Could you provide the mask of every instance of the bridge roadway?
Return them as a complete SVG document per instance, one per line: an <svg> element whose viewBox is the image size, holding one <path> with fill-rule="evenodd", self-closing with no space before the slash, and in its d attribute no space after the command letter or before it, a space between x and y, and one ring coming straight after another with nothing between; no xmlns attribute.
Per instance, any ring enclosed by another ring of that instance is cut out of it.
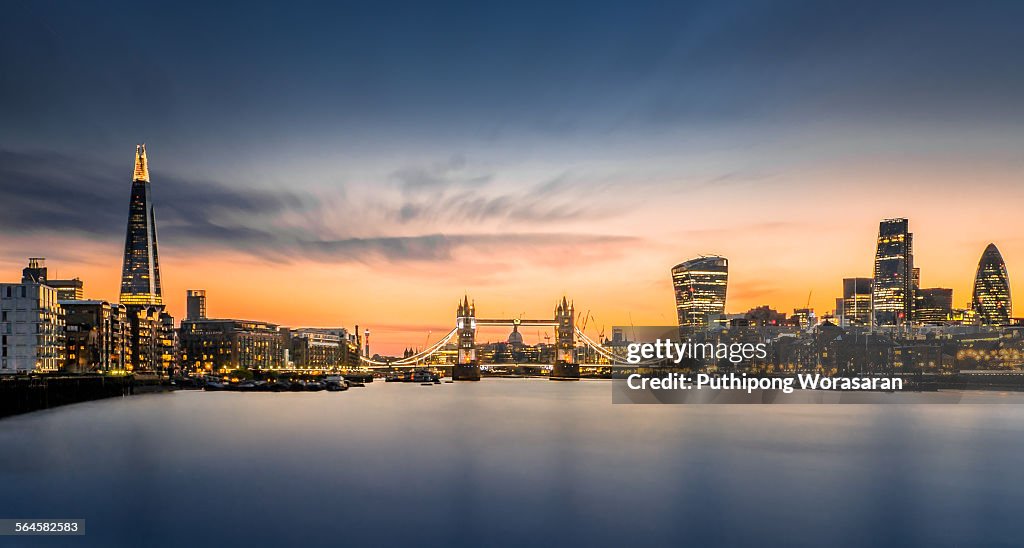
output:
<svg viewBox="0 0 1024 548"><path fill-rule="evenodd" d="M488 319L476 319L476 323L477 327L488 327L501 326L505 327L518 325L523 326L554 327L559 325L557 321L551 320L521 319Z"/></svg>
<svg viewBox="0 0 1024 548"><path fill-rule="evenodd" d="M449 368L454 366L451 364L425 364L421 363L415 364L406 364L383 365L372 365L364 366L363 369L374 370L405 369L438 368ZM479 364L481 368L500 367L532 367L546 369L554 368L554 364L546 363L490 363L488 364ZM610 367L610 364L592 363L579 363L579 367Z"/></svg>

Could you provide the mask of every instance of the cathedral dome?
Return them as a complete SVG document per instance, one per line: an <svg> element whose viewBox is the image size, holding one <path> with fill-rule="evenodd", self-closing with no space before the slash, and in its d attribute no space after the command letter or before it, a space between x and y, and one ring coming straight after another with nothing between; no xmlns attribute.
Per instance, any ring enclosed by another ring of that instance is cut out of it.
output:
<svg viewBox="0 0 1024 548"><path fill-rule="evenodd" d="M524 344L522 335L518 331L518 326L516 326L513 331L509 336L507 342L511 345L522 345Z"/></svg>

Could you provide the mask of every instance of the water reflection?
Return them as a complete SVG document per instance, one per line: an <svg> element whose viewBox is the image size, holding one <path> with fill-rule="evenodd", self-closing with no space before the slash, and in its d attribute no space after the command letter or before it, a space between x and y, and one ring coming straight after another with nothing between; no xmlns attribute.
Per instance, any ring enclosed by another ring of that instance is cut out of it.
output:
<svg viewBox="0 0 1024 548"><path fill-rule="evenodd" d="M914 406L818 405L762 406L611 405L607 382L558 383L540 380L489 380L427 387L377 383L343 393L179 393L94 402L0 420L1 517L83 517L88 520L83 545L177 546L186 544L323 545L465 545L578 544L881 545L1016 545L1023 533L1016 518L1024 493L1018 455L1024 454L1024 406Z"/></svg>

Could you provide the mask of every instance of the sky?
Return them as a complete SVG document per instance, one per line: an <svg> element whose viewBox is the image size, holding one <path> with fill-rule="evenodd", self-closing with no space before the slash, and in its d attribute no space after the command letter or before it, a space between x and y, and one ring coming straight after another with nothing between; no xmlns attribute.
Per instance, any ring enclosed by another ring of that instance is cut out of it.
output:
<svg viewBox="0 0 1024 548"><path fill-rule="evenodd" d="M674 325L671 266L703 253L729 257L728 313L766 304L786 313L810 303L819 313L831 311L843 277L870 276L879 220L909 217L923 287L951 287L958 307L968 302L977 262L989 241L1002 250L1015 296L1024 294L1024 250L1019 203L1024 203L1024 38L1024 3L755 1L743 2L414 2L308 3L36 2L7 0L0 18L0 280L17 280L28 256L46 257L52 276L82 277L89 298L117 299L135 143L147 143L159 236L164 296L172 315L183 316L186 289L206 288L210 315L271 321L291 326L369 327L375 351L390 352L423 345L452 329L457 299L468 292L482 316L546 318L564 294L588 317L591 336L614 325Z"/></svg>

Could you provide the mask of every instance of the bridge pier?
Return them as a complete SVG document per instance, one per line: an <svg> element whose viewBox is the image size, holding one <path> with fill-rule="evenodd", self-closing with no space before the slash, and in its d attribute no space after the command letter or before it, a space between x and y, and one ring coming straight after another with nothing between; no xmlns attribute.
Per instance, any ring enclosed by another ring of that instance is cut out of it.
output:
<svg viewBox="0 0 1024 548"><path fill-rule="evenodd" d="M554 364L548 380L580 380L580 368L578 364L561 362Z"/></svg>
<svg viewBox="0 0 1024 548"><path fill-rule="evenodd" d="M455 364L452 369L452 379L455 381L477 381L481 380L481 370L479 364Z"/></svg>

